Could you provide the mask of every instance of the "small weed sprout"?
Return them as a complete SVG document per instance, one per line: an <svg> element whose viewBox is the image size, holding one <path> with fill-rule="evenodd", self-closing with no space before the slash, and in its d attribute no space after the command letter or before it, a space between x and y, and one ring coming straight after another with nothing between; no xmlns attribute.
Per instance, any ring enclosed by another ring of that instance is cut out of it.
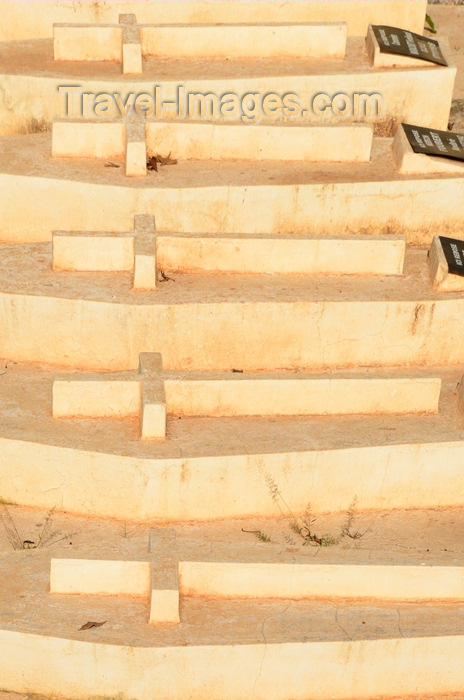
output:
<svg viewBox="0 0 464 700"><path fill-rule="evenodd" d="M8 540L13 548L15 550L24 549L23 543L17 529L15 524L8 510L4 501L2 500L1 504L0 517L1 520L7 535Z"/></svg>
<svg viewBox="0 0 464 700"><path fill-rule="evenodd" d="M129 539L137 533L138 525L132 526L127 522L125 521L119 526L120 530L120 536L125 539Z"/></svg>
<svg viewBox="0 0 464 700"><path fill-rule="evenodd" d="M434 34L438 33L437 32L434 22L429 14L426 14L426 19L425 17L426 25L428 25L424 28L428 31Z"/></svg>
<svg viewBox="0 0 464 700"><path fill-rule="evenodd" d="M357 497L355 496L352 501L348 508L345 522L342 527L341 532L340 539L347 537L356 540L360 539L371 530L372 526L372 522L364 531L357 530L353 530L353 523L356 517L357 509Z"/></svg>
<svg viewBox="0 0 464 700"><path fill-rule="evenodd" d="M316 518L312 515L310 502L306 507L304 514L297 518L286 501L277 485L270 475L266 474L265 479L272 499L276 504L282 515L288 523L290 530L301 538L303 546L330 547L339 544L342 539L346 537L355 540L361 539L370 529L370 527L363 532L353 529L353 524L356 516L357 508L357 497L354 497L347 510L346 517L339 534L335 536L329 533L317 534L314 529ZM283 538L288 542L287 537ZM291 543L295 544L294 539ZM254 531L258 533L262 531Z"/></svg>
<svg viewBox="0 0 464 700"><path fill-rule="evenodd" d="M292 513L293 520L290 524L292 531L303 539L303 547L309 544L321 547L327 547L336 545L339 541L340 537L334 537L327 533L319 536L313 531L313 526L317 519L311 514L311 504L308 503L303 516L299 518L295 518Z"/></svg>
<svg viewBox="0 0 464 700"><path fill-rule="evenodd" d="M246 530L242 527L242 532L246 533L255 534L258 540L265 543L269 543L272 542L271 538L267 534L260 530Z"/></svg>
<svg viewBox="0 0 464 700"><path fill-rule="evenodd" d="M22 539L19 533L15 523L4 501L0 501L0 519L4 527L9 542L14 550L35 549L51 546L55 544L71 537L77 533L65 533L60 530L53 530L53 522L54 508L48 511L45 517L44 522L38 525L39 529L38 536L34 539Z"/></svg>
<svg viewBox="0 0 464 700"><path fill-rule="evenodd" d="M23 134L40 133L47 132L51 131L52 127L52 123L42 118L38 119L34 117L27 121L27 123L23 124L19 131L19 132Z"/></svg>

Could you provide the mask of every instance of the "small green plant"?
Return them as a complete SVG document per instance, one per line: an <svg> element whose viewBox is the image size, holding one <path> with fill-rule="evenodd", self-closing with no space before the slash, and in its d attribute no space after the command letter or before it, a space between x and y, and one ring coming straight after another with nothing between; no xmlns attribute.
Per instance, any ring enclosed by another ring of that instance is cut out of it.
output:
<svg viewBox="0 0 464 700"><path fill-rule="evenodd" d="M289 511L291 518L289 522L291 530L302 538L304 546L309 544L321 547L328 547L338 544L340 537L335 537L327 533L319 536L315 533L313 527L316 519L311 512L311 505L309 502L306 507L304 515L296 518L290 510Z"/></svg>
<svg viewBox="0 0 464 700"><path fill-rule="evenodd" d="M361 539L366 533L370 531L372 525L369 525L367 529L363 531L357 530L352 529L354 520L355 520L357 509L357 497L355 496L352 501L347 510L346 518L345 522L342 527L341 532L340 538L348 537L354 540Z"/></svg>
<svg viewBox="0 0 464 700"><path fill-rule="evenodd" d="M273 542L272 541L271 537L267 535L267 534L260 530L245 530L243 527L242 530L245 533L255 534L258 540L265 543L268 543Z"/></svg>
<svg viewBox="0 0 464 700"><path fill-rule="evenodd" d="M435 34L437 33L434 22L429 14L426 14L426 16L425 20L427 25L429 25L425 28L432 33Z"/></svg>
<svg viewBox="0 0 464 700"><path fill-rule="evenodd" d="M346 537L356 540L361 539L370 528L363 532L357 530L353 530L353 524L356 516L357 502L357 497L354 497L347 510L346 517L344 522L338 535L333 535L329 533L317 534L314 528L316 518L312 515L310 502L306 507L304 514L296 517L274 480L267 474L265 477L271 497L279 509L282 515L288 523L291 530L303 540L303 546L309 545L320 547L329 547L339 544L342 539Z"/></svg>
<svg viewBox="0 0 464 700"><path fill-rule="evenodd" d="M34 539L23 539L20 535L13 519L4 501L0 501L0 519L4 527L9 542L14 550L35 549L47 547L71 537L77 533L64 533L60 530L53 530L53 520L54 508L48 511L43 522L38 525L39 529L38 534Z"/></svg>

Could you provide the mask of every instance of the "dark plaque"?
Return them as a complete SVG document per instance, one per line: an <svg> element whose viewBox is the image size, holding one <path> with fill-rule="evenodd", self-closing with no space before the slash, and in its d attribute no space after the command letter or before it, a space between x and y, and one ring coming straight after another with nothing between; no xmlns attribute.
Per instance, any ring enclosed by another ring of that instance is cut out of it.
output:
<svg viewBox="0 0 464 700"><path fill-rule="evenodd" d="M448 269L450 273L462 276L464 276L464 241L440 236L439 239L448 264Z"/></svg>
<svg viewBox="0 0 464 700"><path fill-rule="evenodd" d="M464 161L464 135L458 134L454 132L444 131L406 124L402 124L410 145L415 153L421 153L434 156L439 156L456 160Z"/></svg>
<svg viewBox="0 0 464 700"><path fill-rule="evenodd" d="M438 42L433 39L402 29L388 26L372 25L372 28L378 43L381 53L386 53L402 55L414 58L421 59L441 65L447 66L447 63L443 55Z"/></svg>

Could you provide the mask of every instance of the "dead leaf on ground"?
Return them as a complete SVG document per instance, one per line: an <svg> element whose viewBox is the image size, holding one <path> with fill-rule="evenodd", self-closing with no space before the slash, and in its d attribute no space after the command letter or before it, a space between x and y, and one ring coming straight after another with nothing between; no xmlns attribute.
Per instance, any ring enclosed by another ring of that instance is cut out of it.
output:
<svg viewBox="0 0 464 700"><path fill-rule="evenodd" d="M161 282L167 281L171 281L175 282L175 280L167 275L166 274L162 269L160 269L158 277L158 281Z"/></svg>
<svg viewBox="0 0 464 700"><path fill-rule="evenodd" d="M81 627L78 631L81 631L90 629L95 627L99 627L105 624L107 622L105 621L101 622L89 621Z"/></svg>
<svg viewBox="0 0 464 700"><path fill-rule="evenodd" d="M164 157L159 154L156 154L158 161L161 165L173 165L178 163L177 159L171 158L171 153L170 151L167 157Z"/></svg>
<svg viewBox="0 0 464 700"><path fill-rule="evenodd" d="M156 171L157 173L158 169L157 164L157 159L155 155L147 160L147 169L149 170Z"/></svg>
<svg viewBox="0 0 464 700"><path fill-rule="evenodd" d="M162 166L167 165L173 165L178 163L177 159L171 158L171 152L169 152L168 156L165 157L159 154L154 154L156 155L150 157L147 161L147 169L150 170L158 171L158 164Z"/></svg>

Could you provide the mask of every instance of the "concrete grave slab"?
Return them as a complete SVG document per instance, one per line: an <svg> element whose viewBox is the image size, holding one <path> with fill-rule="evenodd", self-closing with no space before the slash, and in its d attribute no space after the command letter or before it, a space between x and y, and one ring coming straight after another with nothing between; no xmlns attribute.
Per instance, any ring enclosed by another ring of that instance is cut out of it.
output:
<svg viewBox="0 0 464 700"><path fill-rule="evenodd" d="M435 289L445 292L460 292L464 291L464 277L456 274L451 274L449 270L449 265L444 252L442 243L439 236L434 236L428 255L428 267L431 280Z"/></svg>
<svg viewBox="0 0 464 700"><path fill-rule="evenodd" d="M157 0L153 2L103 0L97 7L86 3L71 7L55 1L39 7L34 4L35 0L20 0L14 3L5 2L3 9L4 23L1 29L0 40L7 41L52 37L54 22L91 24L114 22L119 13L136 13L142 23L188 24L221 23L225 24L267 22L347 22L349 35L365 36L369 24L388 24L402 27L420 33L423 29L427 4L425 0L415 0L411 3L400 0L347 0L255 0L238 4L233 0L223 0L219 3L215 0Z"/></svg>
<svg viewBox="0 0 464 700"><path fill-rule="evenodd" d="M392 145L393 158L399 174L404 175L449 174L464 175L464 161L455 160L448 158L428 155L414 152L405 133L403 126L399 126Z"/></svg>

